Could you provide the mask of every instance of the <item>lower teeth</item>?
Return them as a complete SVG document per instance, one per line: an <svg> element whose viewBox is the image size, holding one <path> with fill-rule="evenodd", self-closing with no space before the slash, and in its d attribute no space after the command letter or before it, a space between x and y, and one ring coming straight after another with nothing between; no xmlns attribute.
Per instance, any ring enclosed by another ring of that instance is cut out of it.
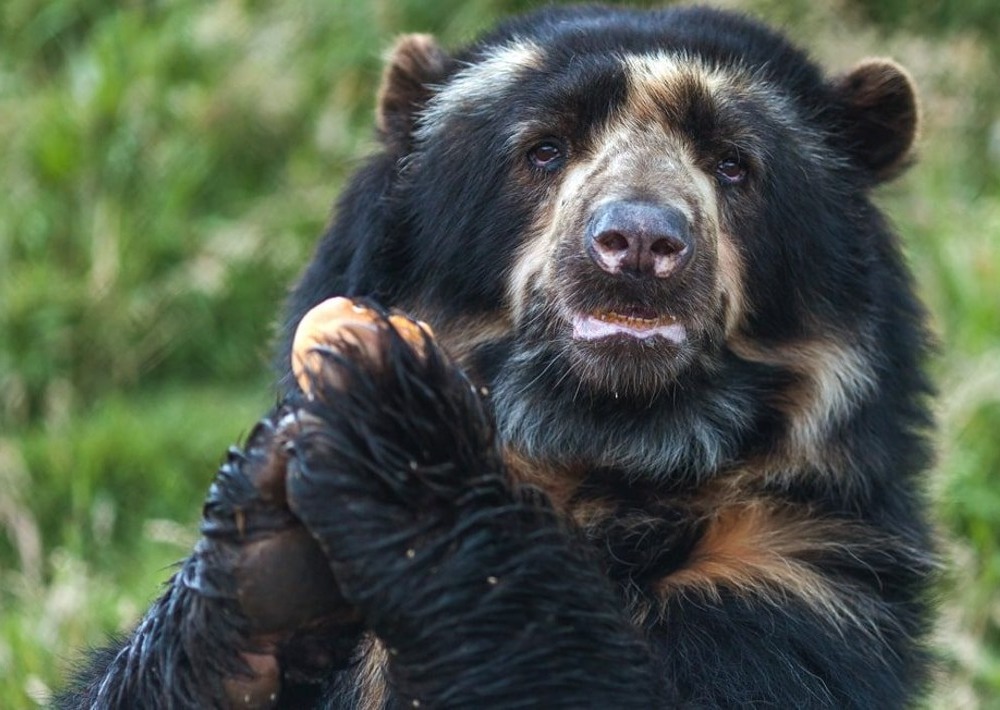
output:
<svg viewBox="0 0 1000 710"><path fill-rule="evenodd" d="M606 322L610 322L640 327L649 327L669 323L671 319L665 318L643 318L626 316L611 312L595 314L595 317Z"/></svg>

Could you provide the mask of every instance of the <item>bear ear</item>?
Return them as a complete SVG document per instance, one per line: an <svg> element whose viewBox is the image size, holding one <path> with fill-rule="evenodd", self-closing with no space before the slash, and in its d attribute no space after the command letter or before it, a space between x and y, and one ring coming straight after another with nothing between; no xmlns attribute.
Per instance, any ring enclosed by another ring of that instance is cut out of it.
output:
<svg viewBox="0 0 1000 710"><path fill-rule="evenodd" d="M376 125L390 148L407 152L411 146L417 115L433 94L433 85L442 82L447 76L450 59L430 34L408 34L399 38L389 54L383 73L377 100Z"/></svg>
<svg viewBox="0 0 1000 710"><path fill-rule="evenodd" d="M836 81L835 89L839 95L845 112L846 134L849 151L860 164L872 171L879 182L895 176L908 166L910 150L916 137L919 121L919 111L913 82L906 70L891 59L872 58L864 60Z"/></svg>

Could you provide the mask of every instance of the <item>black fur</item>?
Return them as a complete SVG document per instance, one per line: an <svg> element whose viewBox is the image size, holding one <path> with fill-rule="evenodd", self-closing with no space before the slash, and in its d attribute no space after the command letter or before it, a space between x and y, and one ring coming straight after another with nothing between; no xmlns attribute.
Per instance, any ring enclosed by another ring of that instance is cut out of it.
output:
<svg viewBox="0 0 1000 710"><path fill-rule="evenodd" d="M430 707L703 708L762 707L892 708L912 706L928 682L929 587L934 566L919 477L929 464L925 325L894 234L870 198L870 190L905 164L916 120L907 78L888 67L892 93L852 94L872 72L831 80L782 37L740 16L700 8L644 12L589 7L550 9L510 21L452 57L434 53L434 91L514 40L530 40L544 51L516 82L499 83L482 110L398 117L383 121L383 149L360 170L338 203L338 213L289 301L279 359L285 398L263 427L273 433L292 417L299 428L248 448L288 451L287 501L260 503L251 468L262 463L234 454L209 496L204 539L134 634L113 651L96 655L63 706L154 707L224 705L234 699L222 681L247 673L239 652L258 649L280 659L283 677L276 703L283 707ZM588 154L600 129L626 108L633 79L619 58L662 51L753 80L759 89L718 105L696 91L660 108L707 172L735 144L749 171L746 185L718 189L719 220L738 243L746 305L737 328L724 325L729 302L711 300L712 263L681 286L601 279L564 243L554 284L530 285L522 318L512 316L508 278L556 176L530 171L512 125L544 125L535 140L557 135L573 160ZM303 524L317 542L337 579L329 593L339 621L266 636L243 611L233 570L245 541L243 509L257 510L250 533ZM294 327L312 306L336 294L418 311L442 336L415 349L381 319L380 360L341 342L314 381L319 397L304 398L287 369ZM579 354L553 311L552 294L591 309L608 300L672 304L700 330L676 350L616 345ZM843 386L847 402L822 402L819 357L801 345L827 343L836 377L863 373ZM866 126L881 118L890 138L873 157ZM463 328L499 323L491 336L465 343ZM801 416L816 401L832 410L804 430ZM578 357L608 366L604 381L582 372ZM434 97L386 98L394 111ZM416 125L417 137L390 134ZM386 649L377 664L372 638Z"/></svg>

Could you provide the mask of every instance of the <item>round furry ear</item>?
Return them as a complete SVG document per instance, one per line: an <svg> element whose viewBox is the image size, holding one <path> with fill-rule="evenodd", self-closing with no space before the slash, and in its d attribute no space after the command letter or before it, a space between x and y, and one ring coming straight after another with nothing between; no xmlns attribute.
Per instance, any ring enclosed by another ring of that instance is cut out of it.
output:
<svg viewBox="0 0 1000 710"><path fill-rule="evenodd" d="M432 85L443 81L447 75L450 58L439 46L433 36L425 34L408 34L400 37L388 55L381 82L377 102L376 124L390 149L406 151L410 148L417 114L426 104L433 92Z"/></svg>
<svg viewBox="0 0 1000 710"><path fill-rule="evenodd" d="M845 114L845 127L848 149L857 162L872 171L877 180L882 181L894 177L908 166L910 151L917 133L919 121L919 111L913 82L906 70L892 60L879 58L865 59L836 81L835 89L841 99Z"/></svg>

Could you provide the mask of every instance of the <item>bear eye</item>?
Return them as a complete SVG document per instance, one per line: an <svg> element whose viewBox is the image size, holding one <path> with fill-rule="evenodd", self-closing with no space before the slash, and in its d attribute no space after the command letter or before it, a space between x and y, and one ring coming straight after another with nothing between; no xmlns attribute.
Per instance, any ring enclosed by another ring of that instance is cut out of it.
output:
<svg viewBox="0 0 1000 710"><path fill-rule="evenodd" d="M559 142L552 140L547 140L538 144L529 150L528 154L528 158L532 165L539 168L548 169L553 169L559 165L561 160L564 156L565 151Z"/></svg>
<svg viewBox="0 0 1000 710"><path fill-rule="evenodd" d="M740 183L745 180L747 173L746 167L736 157L728 157L719 161L716 167L716 174L720 182L724 185L732 185Z"/></svg>

